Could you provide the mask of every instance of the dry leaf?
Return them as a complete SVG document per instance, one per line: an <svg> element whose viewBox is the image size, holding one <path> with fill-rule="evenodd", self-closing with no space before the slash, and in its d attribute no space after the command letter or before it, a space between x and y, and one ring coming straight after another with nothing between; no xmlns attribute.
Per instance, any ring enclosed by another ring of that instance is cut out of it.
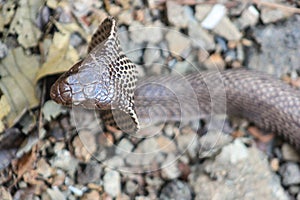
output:
<svg viewBox="0 0 300 200"><path fill-rule="evenodd" d="M70 34L66 33L65 34L57 32L56 32L54 36L52 45L50 47L48 56L46 61L38 72L35 80L37 81L42 78L48 75L51 75L61 73L68 70L75 62L79 60L79 57L77 51L70 45L69 44Z"/></svg>
<svg viewBox="0 0 300 200"><path fill-rule="evenodd" d="M32 151L26 154L18 160L15 167L16 167L16 169L15 173L16 173L18 177L17 179L19 180L24 174L24 173L32 170L34 166L34 162L35 162L37 158L36 151L36 146L32 148Z"/></svg>
<svg viewBox="0 0 300 200"><path fill-rule="evenodd" d="M20 0L18 3L18 7L12 22L10 26L10 28L9 32L14 34L18 34L18 41L22 46L26 48L33 47L38 45L38 41L41 35L41 33L34 22L36 21L37 14L39 10L39 8L43 5L43 1L33 0Z"/></svg>
<svg viewBox="0 0 300 200"><path fill-rule="evenodd" d="M34 78L39 66L39 57L34 55L29 56L25 55L21 47L9 51L7 57L0 62L0 77L1 75L0 84L0 88L6 99L10 106L10 110L9 114L5 118L5 122L9 128L16 123L17 119L28 109L35 107L39 104L35 91L35 86L33 82ZM0 108L0 110L9 109L7 106Z"/></svg>
<svg viewBox="0 0 300 200"><path fill-rule="evenodd" d="M0 114L0 132L3 132L5 127L3 122L2 121L3 118L9 114L10 110L11 109L6 97L3 94L0 99L0 109L1 107Z"/></svg>

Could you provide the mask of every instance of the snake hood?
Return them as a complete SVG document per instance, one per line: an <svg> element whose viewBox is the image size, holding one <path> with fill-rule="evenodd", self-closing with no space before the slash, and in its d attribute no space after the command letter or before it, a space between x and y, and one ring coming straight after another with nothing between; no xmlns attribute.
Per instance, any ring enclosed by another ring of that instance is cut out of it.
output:
<svg viewBox="0 0 300 200"><path fill-rule="evenodd" d="M91 43L89 44L87 57L77 63L68 71L63 74L54 84L51 89L50 95L53 100L63 105L70 106L82 106L89 109L95 109L106 110L111 113L111 110L117 110L122 113L123 117L127 115L136 125L134 129L136 131L138 123L134 108L133 96L137 78L136 66L128 59L122 51L120 45L117 35L117 28L115 19L112 17L107 17L102 23L92 37Z"/></svg>

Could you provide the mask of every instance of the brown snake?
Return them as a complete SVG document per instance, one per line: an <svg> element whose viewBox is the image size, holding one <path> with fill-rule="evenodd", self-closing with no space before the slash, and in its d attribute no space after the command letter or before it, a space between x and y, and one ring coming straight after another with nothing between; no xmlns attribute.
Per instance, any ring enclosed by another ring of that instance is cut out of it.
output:
<svg viewBox="0 0 300 200"><path fill-rule="evenodd" d="M288 85L266 74L248 70L236 70L214 71L202 73L198 72L183 76L173 76L153 77L138 81L135 65L125 56L121 49L117 35L116 21L111 16L104 20L95 33L89 46L87 58L77 63L68 71L61 76L51 88L51 98L58 103L66 106L79 105L91 109L99 109L103 120L107 124L117 126L126 132L135 132L140 128L140 124L147 124L150 118L152 123L164 120L184 120L195 119L206 115L226 113L230 115L246 118L260 128L269 131L274 132L282 136L290 143L300 150L300 92Z"/></svg>

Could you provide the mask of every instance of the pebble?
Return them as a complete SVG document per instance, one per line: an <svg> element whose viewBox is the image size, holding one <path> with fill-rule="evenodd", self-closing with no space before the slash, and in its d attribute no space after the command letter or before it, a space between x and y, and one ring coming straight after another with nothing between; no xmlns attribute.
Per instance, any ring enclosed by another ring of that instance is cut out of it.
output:
<svg viewBox="0 0 300 200"><path fill-rule="evenodd" d="M165 28L161 22L157 20L154 23L150 24L145 27L144 32L145 41L154 44L158 44L163 40L164 32L164 28Z"/></svg>
<svg viewBox="0 0 300 200"><path fill-rule="evenodd" d="M178 167L177 156L176 158L174 154L168 154L167 158L165 160L162 164L161 171L162 177L168 180L171 180L179 177L181 173L181 172Z"/></svg>
<svg viewBox="0 0 300 200"><path fill-rule="evenodd" d="M200 22L204 20L205 18L210 12L213 7L212 5L208 4L203 4L201 5L196 5L195 10L195 18Z"/></svg>
<svg viewBox="0 0 300 200"><path fill-rule="evenodd" d="M168 153L172 153L176 152L176 146L174 142L174 141L169 138L165 136L161 135L162 136L159 136L156 140L159 148L161 152Z"/></svg>
<svg viewBox="0 0 300 200"><path fill-rule="evenodd" d="M232 141L232 137L229 135L215 131L209 131L208 133L201 137L199 139L200 146L199 157L202 158L210 157L214 155L224 146L228 144Z"/></svg>
<svg viewBox="0 0 300 200"><path fill-rule="evenodd" d="M47 191L46 191L49 196L50 196L51 200L65 200L66 198L63 194L57 187L52 187L54 188L47 188Z"/></svg>
<svg viewBox="0 0 300 200"><path fill-rule="evenodd" d="M282 183L284 186L288 186L296 184L300 184L300 169L298 164L291 162L289 162L284 164L280 167L279 173L281 174L282 178Z"/></svg>
<svg viewBox="0 0 300 200"><path fill-rule="evenodd" d="M129 25L133 22L133 18L132 11L128 9L129 10L125 10L121 12L118 16L118 24L124 24Z"/></svg>
<svg viewBox="0 0 300 200"><path fill-rule="evenodd" d="M223 148L220 154L215 157L215 159L206 160L201 166L191 168L192 171L188 178L190 184L195 194L196 194L195 199L253 199L263 196L263 199L280 199L289 200L281 185L280 180L275 174L270 171L268 161L266 157L262 152L255 148L247 148L243 143L237 140L233 144L229 144Z"/></svg>
<svg viewBox="0 0 300 200"><path fill-rule="evenodd" d="M64 149L61 150L57 152L55 157L50 161L54 167L56 167L60 168L64 170L71 176L73 176L78 164L78 160L75 159L68 150Z"/></svg>
<svg viewBox="0 0 300 200"><path fill-rule="evenodd" d="M143 57L145 66L146 65L150 65L150 66L161 58L161 53L160 48L155 45L154 45L150 43L149 42L144 52L144 56Z"/></svg>
<svg viewBox="0 0 300 200"><path fill-rule="evenodd" d="M282 146L281 151L282 149L282 155L284 160L289 161L300 162L300 156L298 152L292 147L289 144L285 143Z"/></svg>
<svg viewBox="0 0 300 200"><path fill-rule="evenodd" d="M163 187L161 193L159 197L159 199L164 200L170 200L168 199L177 200L191 200L192 198L192 193L191 189L187 183L179 180L173 180Z"/></svg>
<svg viewBox="0 0 300 200"><path fill-rule="evenodd" d="M2 58L6 57L7 53L8 53L8 49L6 45L7 44L5 44L0 41L0 59L4 59Z"/></svg>
<svg viewBox="0 0 300 200"><path fill-rule="evenodd" d="M185 54L190 51L192 41L188 38L182 34L178 32L170 30L166 35L165 37L167 41L170 53L176 57L181 56Z"/></svg>
<svg viewBox="0 0 300 200"><path fill-rule="evenodd" d="M239 162L248 158L249 154L247 149L245 145L239 139L235 139L233 144L230 144L226 146L222 149L222 151L219 156L218 154L219 159L229 160L231 164L235 164Z"/></svg>
<svg viewBox="0 0 300 200"><path fill-rule="evenodd" d="M199 146L198 136L196 134L192 133L187 133L189 134L180 135L176 137L178 148L182 154L186 154L192 158L196 158L198 152Z"/></svg>
<svg viewBox="0 0 300 200"><path fill-rule="evenodd" d="M125 156L129 153L131 153L131 152L134 147L134 146L128 139L124 138L119 142L119 143L116 148L116 154Z"/></svg>
<svg viewBox="0 0 300 200"><path fill-rule="evenodd" d="M286 74L289 72L294 71L299 69L299 52L300 40L294 38L300 38L300 16L294 16L289 19L282 24L278 25L271 24L267 26L261 27L257 27L253 28L253 35L255 39L260 46L259 52L254 48L249 48L246 65L251 69L262 71L273 75L279 78L284 74Z"/></svg>
<svg viewBox="0 0 300 200"><path fill-rule="evenodd" d="M186 6L183 6L179 4L175 1L167 1L166 4L167 9L167 13L168 21L172 24L177 27L184 28L186 28L188 24L189 18L190 7Z"/></svg>
<svg viewBox="0 0 300 200"><path fill-rule="evenodd" d="M69 188L69 190L77 196L80 197L83 195L85 189L80 189L76 187L70 185L68 188Z"/></svg>
<svg viewBox="0 0 300 200"><path fill-rule="evenodd" d="M267 7L261 7L260 9L261 15L262 16L260 16L263 23L265 24L279 21L280 20L287 18L293 15L293 12L283 11L285 10L279 9L274 9ZM274 1L277 1L279 5L280 4L283 2L276 0Z"/></svg>
<svg viewBox="0 0 300 200"><path fill-rule="evenodd" d="M203 21L202 20L201 26L206 29L210 30L215 29L218 24L219 24L226 14L227 9L226 8L224 5L220 4L215 4L209 13Z"/></svg>
<svg viewBox="0 0 300 200"><path fill-rule="evenodd" d="M241 16L237 21L237 26L240 28L238 29L243 29L247 27L256 25L259 19L259 11L252 5L250 6L242 12Z"/></svg>
<svg viewBox="0 0 300 200"><path fill-rule="evenodd" d="M224 16L218 24L214 27L213 31L217 34L225 38L230 41L230 40L235 41L237 41L241 39L242 37L242 35L237 28L231 21L227 16Z"/></svg>
<svg viewBox="0 0 300 200"><path fill-rule="evenodd" d="M210 51L214 49L215 48L215 44L213 36L210 34L204 29L196 22L193 21L189 23L188 28L188 34L191 38L193 42L192 43L193 46L196 47L204 49L208 51Z"/></svg>
<svg viewBox="0 0 300 200"><path fill-rule="evenodd" d="M83 169L82 171L81 167L77 172L77 182L80 184L85 185L89 183L97 183L99 180L101 176L102 172L102 166L99 164L94 162L90 162L88 163L82 167Z"/></svg>
<svg viewBox="0 0 300 200"><path fill-rule="evenodd" d="M133 194L137 191L138 187L138 184L135 182L130 180L128 181L127 181L125 185L125 189L128 194Z"/></svg>
<svg viewBox="0 0 300 200"><path fill-rule="evenodd" d="M103 178L104 191L108 194L113 197L115 197L120 194L121 190L121 178L119 172L112 170L108 170L110 171L106 172Z"/></svg>

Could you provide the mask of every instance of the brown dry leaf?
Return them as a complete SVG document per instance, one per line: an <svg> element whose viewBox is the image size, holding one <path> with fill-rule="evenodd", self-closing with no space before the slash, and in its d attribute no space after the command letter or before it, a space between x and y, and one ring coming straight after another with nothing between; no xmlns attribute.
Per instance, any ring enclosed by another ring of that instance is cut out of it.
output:
<svg viewBox="0 0 300 200"><path fill-rule="evenodd" d="M37 146L33 147L32 151L26 154L17 161L16 166L15 164L16 169L15 173L17 174L19 180L26 172L27 172L32 170L34 166L33 167L35 160L36 162L37 157L36 152L36 147Z"/></svg>
<svg viewBox="0 0 300 200"><path fill-rule="evenodd" d="M29 55L31 56L26 55L21 47L9 51L7 57L0 62L0 77L1 75L0 84L0 88L6 99L9 104L10 110L9 114L5 117L4 121L7 126L11 127L27 109L33 108L39 104L39 102L36 96L35 86L33 82L36 73L39 67L39 56ZM9 109L6 104L2 105L0 109L3 115L3 110Z"/></svg>
<svg viewBox="0 0 300 200"><path fill-rule="evenodd" d="M77 52L69 43L70 37L70 33L64 33L56 32L54 36L52 45L50 47L48 56L46 61L38 72L36 77L35 80L36 81L48 75L51 75L61 73L68 70L75 62L79 60L79 56Z"/></svg>
<svg viewBox="0 0 300 200"><path fill-rule="evenodd" d="M35 24L36 17L40 7L43 5L43 1L35 0L20 0L18 3L18 7L12 22L10 26L10 28L9 32L13 34L18 34L18 42L25 48L33 47L38 45L38 41L41 35L40 31Z"/></svg>

